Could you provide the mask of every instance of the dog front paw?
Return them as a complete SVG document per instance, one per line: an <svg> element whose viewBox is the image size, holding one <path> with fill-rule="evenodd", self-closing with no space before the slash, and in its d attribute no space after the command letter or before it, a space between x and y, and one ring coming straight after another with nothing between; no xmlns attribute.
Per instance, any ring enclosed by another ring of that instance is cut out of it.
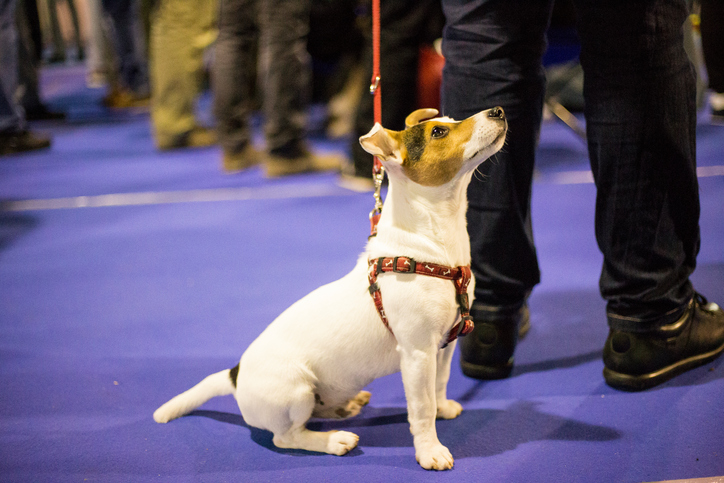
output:
<svg viewBox="0 0 724 483"><path fill-rule="evenodd" d="M418 462L424 469L431 470L443 470L452 469L454 462L454 460L450 452L446 447L439 443L428 447L416 450L416 458Z"/></svg>
<svg viewBox="0 0 724 483"><path fill-rule="evenodd" d="M335 431L329 438L327 448L327 453L342 456L357 446L359 438L356 434L345 431Z"/></svg>
<svg viewBox="0 0 724 483"><path fill-rule="evenodd" d="M447 399L439 403L437 407L437 418L444 419L453 419L460 415L463 409L461 405L456 401Z"/></svg>

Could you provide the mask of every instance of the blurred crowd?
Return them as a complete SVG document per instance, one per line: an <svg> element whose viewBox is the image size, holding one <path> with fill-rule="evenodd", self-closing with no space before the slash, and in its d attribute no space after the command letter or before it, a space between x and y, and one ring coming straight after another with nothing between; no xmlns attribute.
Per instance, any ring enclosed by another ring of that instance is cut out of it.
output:
<svg viewBox="0 0 724 483"><path fill-rule="evenodd" d="M0 0L0 155L49 147L52 139L28 128L27 120L63 119L66 114L49 110L39 94L38 69L44 65L62 63L85 63L87 87L107 89L102 102L108 109L149 108L154 144L160 150L200 147L219 144L221 148L220 168L234 173L259 164L267 177L322 170L341 170L343 183L352 189L371 190L371 157L355 141L372 127L372 98L366 95L371 75L371 1L365 0ZM403 130L405 116L418 107L439 107L440 75L444 61L434 43L442 34L444 19L439 0L401 0L382 3L382 28L383 126ZM349 157L315 153L308 142L308 108L312 103L325 106L325 135L333 139L349 137ZM700 24L707 65L721 63L721 34L716 34L722 14L717 2L703 1L706 11ZM713 116L724 119L724 89L717 66L709 75ZM212 94L214 126L206 126L197 119L195 104L200 94L209 88ZM255 146L250 127L252 113L263 114L264 146Z"/></svg>

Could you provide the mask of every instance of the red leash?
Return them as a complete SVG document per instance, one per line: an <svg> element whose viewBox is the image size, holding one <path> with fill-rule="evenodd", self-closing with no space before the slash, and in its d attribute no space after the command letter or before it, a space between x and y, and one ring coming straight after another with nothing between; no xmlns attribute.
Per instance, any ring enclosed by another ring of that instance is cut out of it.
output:
<svg viewBox="0 0 724 483"><path fill-rule="evenodd" d="M386 272L408 273L425 275L450 280L454 283L456 290L456 300L458 304L461 320L449 333L442 347L445 347L459 336L468 335L473 329L473 322L469 312L469 303L467 289L472 277L470 266L450 267L429 263L417 262L413 259L408 257L384 257L369 261L368 277L370 285L369 290L384 325L394 337L382 304L381 292L376 281L379 274ZM381 87L380 64L380 0L372 0L372 29L373 71L370 88L370 92L374 97L374 123L381 123ZM370 213L371 234L370 238L377 235L377 225L381 215L383 204L381 198L381 188L385 174L384 168L379 159L374 156L373 171L375 207Z"/></svg>

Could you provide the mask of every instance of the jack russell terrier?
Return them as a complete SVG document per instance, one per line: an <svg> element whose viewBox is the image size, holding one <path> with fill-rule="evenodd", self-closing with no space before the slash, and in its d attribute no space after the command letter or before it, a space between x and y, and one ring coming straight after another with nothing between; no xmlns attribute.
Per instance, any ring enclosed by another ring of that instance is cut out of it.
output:
<svg viewBox="0 0 724 483"><path fill-rule="evenodd" d="M419 109L408 116L405 131L390 131L377 124L359 141L365 150L380 159L389 177L389 188L375 238L371 238L353 270L341 279L319 288L289 307L247 348L237 366L211 375L192 388L162 405L153 415L156 422L164 423L188 413L215 396L234 395L246 424L272 432L275 446L344 455L357 445L359 436L347 431L316 432L305 428L310 417L343 419L357 415L370 399L370 393L361 390L375 379L401 370L417 461L423 468L441 470L453 468L453 456L437 438L435 418L452 419L460 414L463 406L445 396L456 336L473 330L468 310L475 284L470 272L470 245L466 224L467 188L476 167L503 147L508 125L502 108L491 108L462 121L437 116L437 109Z"/></svg>

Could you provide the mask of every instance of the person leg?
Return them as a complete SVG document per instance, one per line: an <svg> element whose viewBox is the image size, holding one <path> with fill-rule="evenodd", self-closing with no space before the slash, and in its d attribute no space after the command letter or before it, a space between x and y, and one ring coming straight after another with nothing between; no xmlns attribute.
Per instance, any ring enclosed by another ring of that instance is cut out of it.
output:
<svg viewBox="0 0 724 483"><path fill-rule="evenodd" d="M435 0L406 0L408 1L380 2L380 76L382 80L382 125L389 129L400 130L405 128L404 119L417 108L416 101L419 50L431 15L439 14L439 3ZM374 98L368 92L368 85L364 85L366 93L362 95L355 118L355 134L351 142L351 148L355 177L372 179L373 157L359 145L358 139L369 131L374 123ZM363 61L365 68L365 80L372 78L372 47L370 38L367 38Z"/></svg>
<svg viewBox="0 0 724 483"><path fill-rule="evenodd" d="M223 166L226 171L238 171L257 163L259 155L252 149L249 122L253 98L253 77L256 72L256 57L254 50L257 45L257 2L253 0L219 0L219 35L216 43L213 67L212 86L214 100L213 108L217 123L217 131L223 152Z"/></svg>
<svg viewBox="0 0 724 483"><path fill-rule="evenodd" d="M170 149L178 147L213 144L216 135L197 129L194 111L194 102L200 90L203 51L210 43L209 31L212 27L212 16L208 14L210 9L215 12L215 2L204 0L159 0L152 14L150 66L151 82L151 116L156 144L161 149Z"/></svg>
<svg viewBox="0 0 724 483"><path fill-rule="evenodd" d="M86 54L86 83L88 87L99 87L105 84L108 67L105 65L104 52L105 48L104 44L105 40L102 28L103 17L101 0L87 0L82 4L85 9L86 18L88 18L88 36Z"/></svg>
<svg viewBox="0 0 724 483"><path fill-rule="evenodd" d="M57 7L56 0L46 0L46 7L48 14L48 19L52 42L52 50L46 61L53 63L60 62L64 62L66 57L66 48L58 19Z"/></svg>
<svg viewBox="0 0 724 483"><path fill-rule="evenodd" d="M77 53L76 51L77 60L83 60L85 56L83 43L77 11L74 0L65 0L69 11L74 34L74 39L76 46Z"/></svg>
<svg viewBox="0 0 724 483"><path fill-rule="evenodd" d="M611 331L604 349L605 377L610 385L624 389L643 389L660 383L724 350L724 313L715 305L696 295L689 278L695 267L700 244L699 231L699 200L695 153L696 127L695 76L683 46L683 24L688 13L684 0L655 0L644 2L600 2L593 0L578 0L577 6L584 84L585 111L590 162L597 188L596 213L596 237L604 258L600 282L601 295L607 300L607 317ZM626 15L620 13L625 5Z"/></svg>
<svg viewBox="0 0 724 483"><path fill-rule="evenodd" d="M18 49L19 35L16 26L16 0L0 0L0 104L0 132L22 131L25 127L24 113L16 97L18 82Z"/></svg>
<svg viewBox="0 0 724 483"><path fill-rule="evenodd" d="M0 0L0 155L10 154L49 147L51 139L41 136L37 136L26 130L25 114L18 98L18 47L19 37L16 25L16 0Z"/></svg>
<svg viewBox="0 0 724 483"><path fill-rule="evenodd" d="M294 150L304 137L306 124L306 115L305 111L310 95L311 61L306 49L306 41L309 29L309 20L311 4L310 0L276 0L260 2L260 71L264 93L265 132L269 151L273 153L282 150L289 149Z"/></svg>
<svg viewBox="0 0 724 483"><path fill-rule="evenodd" d="M485 176L475 176L469 187L468 229L471 241L472 269L476 278L475 301L471 311L476 325L475 331L460 341L463 372L472 377L487 379L505 377L510 374L519 325L527 322L526 297L540 279L530 217L531 189L535 150L539 134L545 87L545 76L541 61L546 45L545 33L550 19L553 1L533 2L525 0L508 1L490 0L443 0L446 23L443 38L443 52L446 62L443 72L442 103L443 114L460 120L489 107L501 106L505 111L509 126L506 148L496 155L497 161L484 163L479 169Z"/></svg>
<svg viewBox="0 0 724 483"><path fill-rule="evenodd" d="M711 106L713 119L718 122L724 122L724 6L724 2L717 0L701 0L701 35L702 47L709 83L709 88L713 91L708 99Z"/></svg>
<svg viewBox="0 0 724 483"><path fill-rule="evenodd" d="M144 53L146 49L144 44L138 19L138 2L134 0L103 0L102 5L104 11L108 14L112 24L115 50L119 61L119 72L123 87L131 92L138 98L144 98L148 96L148 76Z"/></svg>
<svg viewBox="0 0 724 483"><path fill-rule="evenodd" d="M268 0L259 3L260 48L259 53L260 78L263 89L263 108L265 116L265 132L268 152L264 164L266 177L276 177L305 172L339 169L343 157L334 155L316 155L310 152L304 140L306 124L306 110L310 97L311 65L306 45L309 28L311 1L307 0Z"/></svg>

